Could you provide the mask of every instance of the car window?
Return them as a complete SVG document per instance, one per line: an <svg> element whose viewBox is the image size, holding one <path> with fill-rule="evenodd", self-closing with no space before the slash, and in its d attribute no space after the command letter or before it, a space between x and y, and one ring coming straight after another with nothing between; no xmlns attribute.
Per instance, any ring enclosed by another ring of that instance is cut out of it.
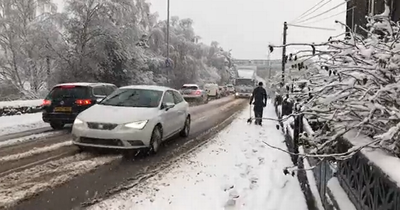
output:
<svg viewBox="0 0 400 210"><path fill-rule="evenodd" d="M90 96L90 88L86 86L79 86L68 85L64 86L58 86L53 88L47 96L46 99L48 100L69 98L78 99L82 99L89 98Z"/></svg>
<svg viewBox="0 0 400 210"><path fill-rule="evenodd" d="M163 91L161 91L144 89L127 89L123 88L125 89L119 89L115 91L110 95L105 98L100 104L103 105L113 106L134 107L141 107L154 108L159 106Z"/></svg>
<svg viewBox="0 0 400 210"><path fill-rule="evenodd" d="M115 86L107 85L105 86L106 94L107 95L109 95L114 92L117 88Z"/></svg>
<svg viewBox="0 0 400 210"><path fill-rule="evenodd" d="M184 100L180 93L179 93L175 91L173 93L175 104L178 104L184 101Z"/></svg>
<svg viewBox="0 0 400 210"><path fill-rule="evenodd" d="M171 91L167 91L164 96L163 101L164 105L166 103L171 103L175 104L174 96L173 95Z"/></svg>
<svg viewBox="0 0 400 210"><path fill-rule="evenodd" d="M198 86L184 86L180 89L189 90L195 90L199 89Z"/></svg>
<svg viewBox="0 0 400 210"><path fill-rule="evenodd" d="M97 86L93 87L93 94L97 96L104 96L108 95L106 90L104 86L100 85L102 86Z"/></svg>

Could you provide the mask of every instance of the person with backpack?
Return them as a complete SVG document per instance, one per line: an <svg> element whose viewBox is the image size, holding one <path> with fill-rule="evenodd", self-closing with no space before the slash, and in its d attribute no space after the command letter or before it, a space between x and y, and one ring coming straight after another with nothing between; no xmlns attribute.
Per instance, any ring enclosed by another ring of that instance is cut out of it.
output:
<svg viewBox="0 0 400 210"><path fill-rule="evenodd" d="M263 110L266 107L267 103L267 95L266 91L263 87L263 83L259 81L258 86L253 91L252 95L250 99L250 105L254 104L254 112L256 120L255 119L255 124L258 125L262 125ZM254 103L253 102L254 99Z"/></svg>

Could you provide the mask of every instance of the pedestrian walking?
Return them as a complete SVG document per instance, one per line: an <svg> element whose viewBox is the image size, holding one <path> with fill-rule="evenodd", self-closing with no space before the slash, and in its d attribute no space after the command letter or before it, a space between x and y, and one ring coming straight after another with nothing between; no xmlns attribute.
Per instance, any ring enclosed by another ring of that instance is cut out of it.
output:
<svg viewBox="0 0 400 210"><path fill-rule="evenodd" d="M252 95L250 99L250 105L254 104L254 109L255 119L256 117L255 124L258 125L262 125L263 110L266 107L267 103L267 95L266 91L263 87L263 83L259 81L258 86L253 91ZM254 99L254 103L253 102Z"/></svg>

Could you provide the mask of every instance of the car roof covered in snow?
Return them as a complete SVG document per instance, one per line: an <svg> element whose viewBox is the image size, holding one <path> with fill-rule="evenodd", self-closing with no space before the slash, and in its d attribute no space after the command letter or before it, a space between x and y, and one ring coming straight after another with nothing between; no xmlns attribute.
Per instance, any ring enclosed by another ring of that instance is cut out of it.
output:
<svg viewBox="0 0 400 210"><path fill-rule="evenodd" d="M199 86L196 84L185 84L182 86Z"/></svg>
<svg viewBox="0 0 400 210"><path fill-rule="evenodd" d="M163 91L163 92L168 90L172 90L176 91L177 90L167 87L163 86L151 85L130 85L132 86L128 86L120 87L120 89L143 89L150 90Z"/></svg>
<svg viewBox="0 0 400 210"><path fill-rule="evenodd" d="M108 85L115 86L114 84L108 83L89 83L81 82L77 82L75 83L63 83L55 85L54 87L65 86L91 86L104 85Z"/></svg>

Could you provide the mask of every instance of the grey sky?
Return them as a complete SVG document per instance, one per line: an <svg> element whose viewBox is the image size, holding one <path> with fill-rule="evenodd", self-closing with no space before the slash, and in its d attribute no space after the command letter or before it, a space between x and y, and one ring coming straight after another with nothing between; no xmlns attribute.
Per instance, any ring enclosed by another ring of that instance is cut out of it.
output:
<svg viewBox="0 0 400 210"><path fill-rule="evenodd" d="M270 43L275 44L282 44L283 21L290 22L322 0L209 0L170 0L170 6L171 16L178 16L181 18L189 18L193 19L196 33L203 38L201 41L208 44L212 41L217 41L226 50L231 49L235 58L267 59L267 47ZM288 43L293 42L322 42L327 40L330 36L334 36L344 32L344 28L333 22L337 20L345 22L345 12L334 17L329 17L347 10L345 4L329 12L324 12L346 1L342 0L325 0L321 5L328 1L328 3L304 19L324 13L321 15L301 24L310 23L310 25L318 27L333 28L337 31L328 31L289 27L287 39ZM166 19L167 0L146 0L152 4L151 11L159 13L159 19ZM281 51L277 49L271 54L271 58L280 58ZM53 0L61 9L63 0ZM301 48L288 48L289 53L297 50Z"/></svg>
<svg viewBox="0 0 400 210"><path fill-rule="evenodd" d="M283 22L286 21L290 22L316 4L322 0L217 0L170 0L170 6L171 16L178 16L181 18L189 18L193 19L196 33L202 37L202 41L209 44L213 40L219 42L224 49L232 49L234 57L239 58L263 59L267 58L267 47L269 43L278 44L282 43ZM345 4L341 6L309 21L312 26L332 28L338 29L335 31L325 31L290 27L288 31L288 42L319 42L326 41L330 36L339 34L344 32L344 28L334 23L335 20L345 21L345 13L336 16L316 23L311 23L345 11L346 7ZM159 13L161 19L166 19L166 12L167 0L148 0L152 5L152 11ZM344 2L344 0L325 0L328 4L319 9L311 15L306 17L312 17L330 9ZM271 55L272 58L280 58L280 51L278 50Z"/></svg>

